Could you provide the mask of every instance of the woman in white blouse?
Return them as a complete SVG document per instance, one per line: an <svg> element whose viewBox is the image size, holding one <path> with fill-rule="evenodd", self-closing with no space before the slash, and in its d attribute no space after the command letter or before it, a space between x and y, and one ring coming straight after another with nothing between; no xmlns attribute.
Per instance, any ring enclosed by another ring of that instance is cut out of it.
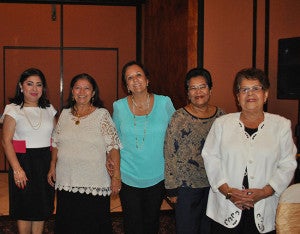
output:
<svg viewBox="0 0 300 234"><path fill-rule="evenodd" d="M46 96L46 82L44 74L39 70L35 68L30 68L22 73L16 87L15 97L8 100L12 103L5 106L3 126L3 138L2 142L6 156L10 164L9 175L9 202L10 216L17 221L18 230L20 234L27 233L40 234L43 232L44 222L52 213L54 208L54 190L47 182L47 175L49 168L51 158L50 145L51 134L55 123L55 117L56 111L50 103Z"/></svg>
<svg viewBox="0 0 300 234"><path fill-rule="evenodd" d="M63 110L59 118L57 125L53 134L52 143L53 148L51 166L48 176L48 181L57 191L57 198L55 234L75 233L80 234L90 233L107 234L112 233L112 228L110 216L110 195L118 194L121 188L119 161L120 161L119 150L121 145L114 124L108 111L103 108L102 102L99 97L99 90L94 78L87 74L83 73L76 76L72 79L70 87L70 92L67 105ZM115 166L112 178L110 178L105 165L107 155L111 156Z"/></svg>
<svg viewBox="0 0 300 234"><path fill-rule="evenodd" d="M264 112L263 107L268 98L270 82L262 70L251 68L239 71L235 77L234 88L241 111L236 113L228 114L216 119L207 137L202 153L208 178L211 186L207 208L207 215L214 220L211 227L212 233L275 233L275 215L279 196L291 182L296 166L296 148L292 138L291 125L289 120L278 115Z"/></svg>

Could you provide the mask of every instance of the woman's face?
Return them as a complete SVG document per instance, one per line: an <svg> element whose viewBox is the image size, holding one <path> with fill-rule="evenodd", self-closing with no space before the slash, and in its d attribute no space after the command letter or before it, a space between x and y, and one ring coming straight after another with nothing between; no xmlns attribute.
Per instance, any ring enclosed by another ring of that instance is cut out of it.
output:
<svg viewBox="0 0 300 234"><path fill-rule="evenodd" d="M137 65L133 65L128 67L125 73L125 76L127 85L127 89L133 93L133 94L145 91L147 91L147 87L149 82L142 68Z"/></svg>
<svg viewBox="0 0 300 234"><path fill-rule="evenodd" d="M92 85L87 79L79 79L74 85L72 89L72 94L76 102L76 105L90 105L92 97L93 97L95 93L94 93Z"/></svg>
<svg viewBox="0 0 300 234"><path fill-rule="evenodd" d="M211 95L211 91L208 86L204 77L200 76L198 76L190 79L188 89L188 97L191 102L191 104L197 107L202 107L208 105L209 100Z"/></svg>
<svg viewBox="0 0 300 234"><path fill-rule="evenodd" d="M42 95L43 89L43 85L40 77L36 75L32 75L34 76L30 76L21 84L20 85L21 91L23 92L24 98L24 103L31 104L37 104L39 99Z"/></svg>
<svg viewBox="0 0 300 234"><path fill-rule="evenodd" d="M268 95L268 90L263 90L262 85L259 81L260 80L250 80L245 78L241 80L240 86L240 90L238 94L237 95L238 101L243 111L255 111L259 112L263 111L263 106L266 101L267 101Z"/></svg>

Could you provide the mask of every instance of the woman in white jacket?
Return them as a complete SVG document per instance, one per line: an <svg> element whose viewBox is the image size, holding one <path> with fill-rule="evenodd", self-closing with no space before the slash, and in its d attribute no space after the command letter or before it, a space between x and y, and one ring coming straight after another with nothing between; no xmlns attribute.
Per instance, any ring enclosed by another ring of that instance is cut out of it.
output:
<svg viewBox="0 0 300 234"><path fill-rule="evenodd" d="M251 68L239 71L235 77L234 88L238 102L241 108L241 112L229 114L216 119L207 137L202 153L208 178L211 186L206 214L215 221L212 225L212 233L275 233L275 215L279 196L287 187L290 183L296 167L295 155L297 150L293 141L290 121L280 116L264 112L263 105L267 100L269 92L269 81L264 72L258 69Z"/></svg>

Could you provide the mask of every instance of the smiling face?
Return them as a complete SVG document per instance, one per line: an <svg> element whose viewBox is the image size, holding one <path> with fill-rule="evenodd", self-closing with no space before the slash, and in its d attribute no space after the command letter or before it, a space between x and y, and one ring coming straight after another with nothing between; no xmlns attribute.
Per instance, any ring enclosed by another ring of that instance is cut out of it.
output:
<svg viewBox="0 0 300 234"><path fill-rule="evenodd" d="M77 80L72 89L72 94L76 102L76 105L90 105L92 97L93 97L95 93L93 90L92 84L86 79L80 79L78 80Z"/></svg>
<svg viewBox="0 0 300 234"><path fill-rule="evenodd" d="M149 82L143 70L140 66L136 65L133 65L128 67L125 73L126 82L127 86L127 89L133 93L134 94L140 92L148 91L147 90L148 82Z"/></svg>
<svg viewBox="0 0 300 234"><path fill-rule="evenodd" d="M204 77L200 76L198 76L190 79L188 87L188 97L191 102L191 104L197 107L202 107L208 104L211 95L211 91L208 86Z"/></svg>
<svg viewBox="0 0 300 234"><path fill-rule="evenodd" d="M24 103L31 106L36 106L38 103L39 99L42 95L43 89L43 85L40 77L35 75L31 76L30 75L27 79L26 78L22 84L18 84L20 85L21 92L23 92L24 98Z"/></svg>
<svg viewBox="0 0 300 234"><path fill-rule="evenodd" d="M268 95L268 90L264 90L261 83L256 79L249 79L243 78L240 84L240 91L237 95L237 98L240 105L243 111L255 111L259 112L263 111L263 106L266 101L267 101Z"/></svg>

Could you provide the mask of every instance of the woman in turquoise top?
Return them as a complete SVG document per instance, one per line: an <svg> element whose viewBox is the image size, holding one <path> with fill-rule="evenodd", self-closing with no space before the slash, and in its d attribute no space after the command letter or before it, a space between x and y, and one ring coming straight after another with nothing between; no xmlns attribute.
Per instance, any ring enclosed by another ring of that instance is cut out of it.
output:
<svg viewBox="0 0 300 234"><path fill-rule="evenodd" d="M124 217L124 228L126 234L158 233L159 227L159 213L164 194L164 160L163 151L164 139L167 126L170 119L175 110L170 98L165 96L148 93L149 74L143 65L133 61L124 65L122 72L122 80L129 92L128 96L113 103L113 118L121 141L123 146L121 150L121 170L122 188L120 192L120 196Z"/></svg>

